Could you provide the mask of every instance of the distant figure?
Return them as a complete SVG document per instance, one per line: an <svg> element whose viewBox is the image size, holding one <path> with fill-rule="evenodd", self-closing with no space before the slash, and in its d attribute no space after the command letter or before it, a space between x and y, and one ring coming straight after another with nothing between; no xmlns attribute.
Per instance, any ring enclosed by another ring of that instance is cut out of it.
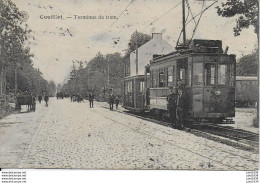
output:
<svg viewBox="0 0 260 183"><path fill-rule="evenodd" d="M36 96L34 95L32 95L32 111L35 111L36 109Z"/></svg>
<svg viewBox="0 0 260 183"><path fill-rule="evenodd" d="M39 103L41 103L42 99L42 95L39 95L38 98Z"/></svg>
<svg viewBox="0 0 260 183"><path fill-rule="evenodd" d="M115 98L116 109L118 109L119 99L117 95Z"/></svg>
<svg viewBox="0 0 260 183"><path fill-rule="evenodd" d="M45 104L46 102L45 107L48 107L49 96L46 94L45 94L44 98Z"/></svg>
<svg viewBox="0 0 260 183"><path fill-rule="evenodd" d="M113 110L114 98L114 96L112 92L109 96L109 102L110 110Z"/></svg>
<svg viewBox="0 0 260 183"><path fill-rule="evenodd" d="M89 96L89 100L90 108L93 108L94 94L90 93Z"/></svg>

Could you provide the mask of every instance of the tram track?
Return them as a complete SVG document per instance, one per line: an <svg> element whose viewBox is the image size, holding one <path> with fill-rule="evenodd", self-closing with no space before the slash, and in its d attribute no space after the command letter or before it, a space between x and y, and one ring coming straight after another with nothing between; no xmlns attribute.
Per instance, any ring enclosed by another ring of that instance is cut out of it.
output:
<svg viewBox="0 0 260 183"><path fill-rule="evenodd" d="M197 136L206 138L207 139L219 142L239 149L256 152L258 153L259 151L259 143L258 138L259 138L258 134L250 132L243 130L235 129L231 129L227 127L221 126L215 124L209 123L198 123L195 125L193 125L189 127L184 127L186 128L182 129L189 133L191 133ZM166 120L159 120L149 115L142 115L130 112L131 111L126 111L114 110L117 112L122 113L136 117L145 120L161 125L172 128L172 126L170 122ZM103 106L102 106L104 108L108 108ZM214 148L216 147L212 147L210 148Z"/></svg>
<svg viewBox="0 0 260 183"><path fill-rule="evenodd" d="M124 126L138 133L149 136L151 138L153 138L163 142L179 148L190 152L197 155L208 159L217 163L221 164L234 170L238 170L237 168L228 164L222 162L211 157L209 157L205 155L180 146L179 145L156 136L152 134L145 130L143 130L140 128L136 129L129 125L127 125L124 123L119 122L119 121L107 116L103 116L106 118L114 122ZM161 123L160 121L153 119L146 118L139 115L134 114L124 111L115 110L115 112L118 112L123 114L127 114L144 120L153 122L167 127L171 127L170 123L169 122L165 122ZM218 148L214 146L211 146L207 144L203 144L203 146L213 149L216 149L224 153L230 154L231 155L240 157L252 162L258 162L258 160L253 159L249 157L243 155L239 155L233 152L232 152ZM186 129L185 129L188 133L190 131ZM107 108L108 109L107 107L102 106L103 108Z"/></svg>

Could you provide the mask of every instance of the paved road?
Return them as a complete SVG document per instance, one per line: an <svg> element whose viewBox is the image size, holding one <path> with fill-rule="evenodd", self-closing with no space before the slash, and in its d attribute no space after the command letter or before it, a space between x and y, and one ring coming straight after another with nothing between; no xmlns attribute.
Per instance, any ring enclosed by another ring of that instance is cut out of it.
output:
<svg viewBox="0 0 260 183"><path fill-rule="evenodd" d="M58 100L52 98L49 107L44 107L44 104L37 104L36 112L13 114L5 118L0 121L0 168L45 168L106 169L178 169L221 170L254 170L258 169L258 154L233 148L229 146L199 137L193 135L187 132L169 128L127 115L106 109L101 107L102 103L95 103L93 108L90 109L88 102L84 103L71 103L68 99Z"/></svg>

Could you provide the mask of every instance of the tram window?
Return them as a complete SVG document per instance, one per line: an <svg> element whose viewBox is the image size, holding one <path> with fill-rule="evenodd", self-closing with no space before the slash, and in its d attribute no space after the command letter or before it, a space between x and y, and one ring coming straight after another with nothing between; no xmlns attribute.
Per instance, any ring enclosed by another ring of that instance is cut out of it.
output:
<svg viewBox="0 0 260 183"><path fill-rule="evenodd" d="M153 88L153 71L151 69L150 74L150 87Z"/></svg>
<svg viewBox="0 0 260 183"><path fill-rule="evenodd" d="M229 70L230 76L230 81L229 85L232 86L234 86L234 79L235 81L234 76L234 64L230 64L230 72Z"/></svg>
<svg viewBox="0 0 260 183"><path fill-rule="evenodd" d="M184 80L185 82L185 69L180 69L180 71L179 75L180 73L179 78L180 80Z"/></svg>
<svg viewBox="0 0 260 183"><path fill-rule="evenodd" d="M202 63L194 63L193 66L193 84L196 86L202 86L203 84L203 69L202 65L203 67Z"/></svg>
<svg viewBox="0 0 260 183"><path fill-rule="evenodd" d="M227 84L227 65L221 64L222 65L218 65L218 83L219 85L223 85Z"/></svg>
<svg viewBox="0 0 260 183"><path fill-rule="evenodd" d="M205 64L204 69L205 80L205 84L206 86L210 85L214 85L215 83L215 79L216 67L215 63L214 65L212 64Z"/></svg>
<svg viewBox="0 0 260 183"><path fill-rule="evenodd" d="M176 85L175 81L176 83L175 78L175 66L173 66L173 70L172 74L173 72L172 83L174 87Z"/></svg>
<svg viewBox="0 0 260 183"><path fill-rule="evenodd" d="M167 86L173 86L173 68L171 65L169 68L168 66L167 75Z"/></svg>
<svg viewBox="0 0 260 183"><path fill-rule="evenodd" d="M132 91L132 81L128 81L128 92L131 93Z"/></svg>
<svg viewBox="0 0 260 183"><path fill-rule="evenodd" d="M161 72L159 74L159 87L164 87L164 74L165 73Z"/></svg>
<svg viewBox="0 0 260 183"><path fill-rule="evenodd" d="M143 93L144 91L144 81L140 81L140 93Z"/></svg>

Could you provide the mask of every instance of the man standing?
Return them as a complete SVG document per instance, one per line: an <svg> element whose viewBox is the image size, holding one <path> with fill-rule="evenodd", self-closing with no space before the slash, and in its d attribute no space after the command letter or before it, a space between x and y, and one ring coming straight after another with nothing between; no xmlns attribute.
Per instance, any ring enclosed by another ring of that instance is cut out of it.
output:
<svg viewBox="0 0 260 183"><path fill-rule="evenodd" d="M116 109L118 109L119 99L119 97L117 95L115 98Z"/></svg>
<svg viewBox="0 0 260 183"><path fill-rule="evenodd" d="M46 94L45 94L44 98L45 104L46 102L45 107L48 107L49 96Z"/></svg>
<svg viewBox="0 0 260 183"><path fill-rule="evenodd" d="M170 119L172 123L172 126L175 127L176 127L176 119L177 121L176 116L177 100L178 96L177 93L174 93L174 90L172 86L169 87L170 93L167 97L167 107L170 115Z"/></svg>
<svg viewBox="0 0 260 183"><path fill-rule="evenodd" d="M113 110L114 98L114 96L112 92L109 96L109 100L110 110Z"/></svg>
<svg viewBox="0 0 260 183"><path fill-rule="evenodd" d="M41 93L38 97L39 104L40 102L41 104L42 97Z"/></svg>
<svg viewBox="0 0 260 183"><path fill-rule="evenodd" d="M94 96L91 91L89 95L89 100L90 108L94 108L93 107Z"/></svg>

